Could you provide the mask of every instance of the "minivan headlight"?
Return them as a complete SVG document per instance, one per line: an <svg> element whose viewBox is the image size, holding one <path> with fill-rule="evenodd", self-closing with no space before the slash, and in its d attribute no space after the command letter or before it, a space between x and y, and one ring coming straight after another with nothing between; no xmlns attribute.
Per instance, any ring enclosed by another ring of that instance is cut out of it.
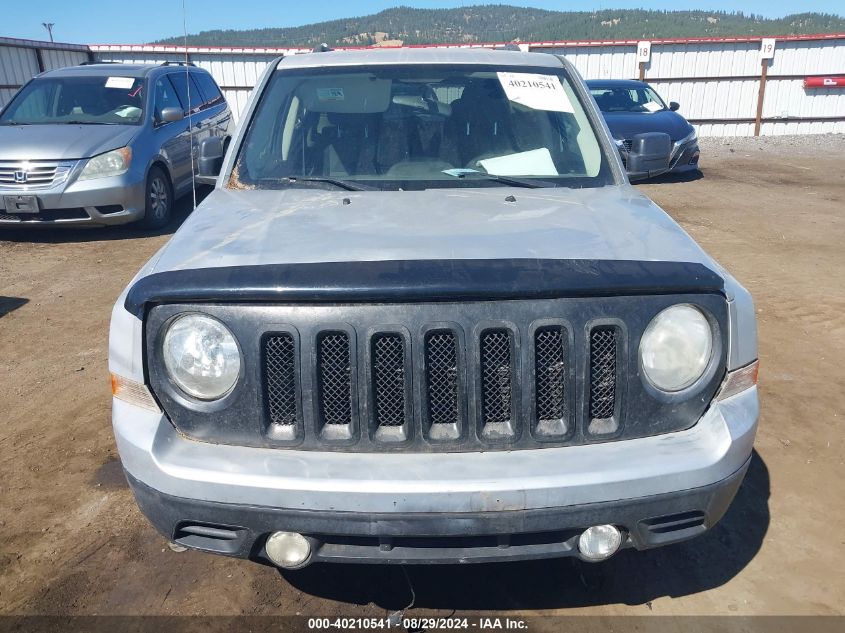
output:
<svg viewBox="0 0 845 633"><path fill-rule="evenodd" d="M709 363L713 346L713 335L711 326L708 320L700 310L688 304L678 304L665 309L654 317L646 329L640 342L640 359L646 377L654 386L663 391L672 392L683 390L697 381L704 373Z"/></svg>
<svg viewBox="0 0 845 633"><path fill-rule="evenodd" d="M228 328L215 318L200 314L187 314L176 318L171 322L164 337L162 349L165 367L171 379L183 392L200 400L216 400L227 394L234 386L240 374L241 366L240 352L236 340Z"/></svg>
<svg viewBox="0 0 845 633"><path fill-rule="evenodd" d="M83 169L78 180L86 180L120 175L128 171L131 163L132 155L132 150L128 147L123 147L94 157L89 160Z"/></svg>

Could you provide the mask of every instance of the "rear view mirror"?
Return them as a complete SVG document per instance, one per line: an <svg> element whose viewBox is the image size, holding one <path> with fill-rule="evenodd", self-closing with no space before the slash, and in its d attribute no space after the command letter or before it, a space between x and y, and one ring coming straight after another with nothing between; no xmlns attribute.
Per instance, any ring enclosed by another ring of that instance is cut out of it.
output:
<svg viewBox="0 0 845 633"><path fill-rule="evenodd" d="M223 159L225 154L224 137L214 136L202 140L199 146L198 172L200 180L211 183L218 176L222 167Z"/></svg>
<svg viewBox="0 0 845 633"><path fill-rule="evenodd" d="M167 123L179 121L183 119L184 115L183 111L181 109L173 107L169 107L161 109L159 121Z"/></svg>
<svg viewBox="0 0 845 633"><path fill-rule="evenodd" d="M672 101L674 102L670 102L669 107L670 111L677 111L680 107L679 103Z"/></svg>

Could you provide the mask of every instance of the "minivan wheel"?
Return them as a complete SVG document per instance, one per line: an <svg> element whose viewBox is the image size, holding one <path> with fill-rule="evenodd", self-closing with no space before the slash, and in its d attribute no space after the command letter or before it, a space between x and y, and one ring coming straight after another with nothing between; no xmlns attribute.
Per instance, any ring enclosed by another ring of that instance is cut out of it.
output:
<svg viewBox="0 0 845 633"><path fill-rule="evenodd" d="M158 167L151 167L147 179L145 196L146 204L144 218L139 222L140 226L146 229L161 229L171 220L173 201L173 195L172 188L165 172Z"/></svg>

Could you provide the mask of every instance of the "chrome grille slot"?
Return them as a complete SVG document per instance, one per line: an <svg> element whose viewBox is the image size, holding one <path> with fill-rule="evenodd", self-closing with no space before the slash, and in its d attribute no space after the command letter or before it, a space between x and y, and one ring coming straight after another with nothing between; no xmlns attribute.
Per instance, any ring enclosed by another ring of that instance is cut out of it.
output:
<svg viewBox="0 0 845 633"><path fill-rule="evenodd" d="M480 338L481 407L482 429L482 436L491 439L514 435L513 384L514 371L513 360L513 334L507 329L484 330Z"/></svg>
<svg viewBox="0 0 845 633"><path fill-rule="evenodd" d="M425 335L425 393L424 398L429 427L428 432L432 439L453 439L459 436L461 422L459 392L460 383L459 372L458 340L454 332L446 330L430 331Z"/></svg>
<svg viewBox="0 0 845 633"><path fill-rule="evenodd" d="M285 333L270 336L265 339L263 362L266 381L266 402L271 425L291 426L296 424L298 415L298 404L296 380L297 356L293 336Z"/></svg>
<svg viewBox="0 0 845 633"><path fill-rule="evenodd" d="M535 412L535 432L541 436L563 436L569 431L569 408L567 392L569 382L568 371L569 365L568 361L569 349L566 329L560 326L549 326L536 329L534 337L534 358L535 380L534 402Z"/></svg>
<svg viewBox="0 0 845 633"><path fill-rule="evenodd" d="M349 336L346 332L325 332L318 337L317 361L319 404L322 424L327 426L334 425L352 425L352 379L351 354Z"/></svg>
<svg viewBox="0 0 845 633"><path fill-rule="evenodd" d="M601 326L593 328L590 335L590 362L589 371L590 379L589 412L590 419L588 431L593 434L605 434L615 432L618 427L618 423L614 418L617 400L617 376L618 334L617 328Z"/></svg>
<svg viewBox="0 0 845 633"><path fill-rule="evenodd" d="M375 422L378 427L401 427L407 422L408 384L406 373L406 355L403 337L397 333L383 333L373 336L371 343L372 367L372 383L375 406Z"/></svg>

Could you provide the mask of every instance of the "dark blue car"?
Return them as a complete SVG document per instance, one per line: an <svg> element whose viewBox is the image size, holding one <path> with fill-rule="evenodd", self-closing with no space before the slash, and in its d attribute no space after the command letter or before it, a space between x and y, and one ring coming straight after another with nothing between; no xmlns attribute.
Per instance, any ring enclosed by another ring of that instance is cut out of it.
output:
<svg viewBox="0 0 845 633"><path fill-rule="evenodd" d="M679 105L673 101L667 105L651 86L644 82L632 80L591 80L586 82L601 111L614 138L631 179L646 178L669 172L676 173L698 170L699 150L695 128L678 112Z"/></svg>

